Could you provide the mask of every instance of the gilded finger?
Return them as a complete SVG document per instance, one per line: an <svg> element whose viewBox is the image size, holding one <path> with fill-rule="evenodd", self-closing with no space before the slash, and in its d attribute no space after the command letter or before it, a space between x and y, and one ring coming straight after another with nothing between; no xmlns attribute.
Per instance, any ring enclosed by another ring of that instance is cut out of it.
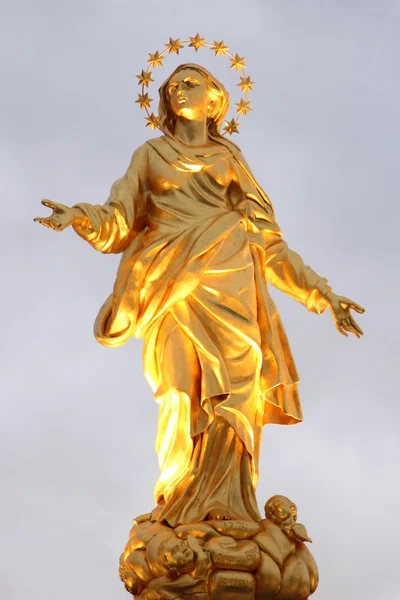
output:
<svg viewBox="0 0 400 600"><path fill-rule="evenodd" d="M363 335L363 331L357 323L351 316L350 318L351 324L354 329L361 335Z"/></svg>
<svg viewBox="0 0 400 600"><path fill-rule="evenodd" d="M53 210L57 208L57 205L53 202L52 201L47 199L43 199L41 202L41 204Z"/></svg>
<svg viewBox="0 0 400 600"><path fill-rule="evenodd" d="M365 309L360 305L352 301L350 303L350 308L353 309L360 314L363 314L365 311Z"/></svg>
<svg viewBox="0 0 400 600"><path fill-rule="evenodd" d="M360 337L360 334L355 330L351 324L348 324L344 322L341 323L341 324L344 329L348 332L351 333L357 337Z"/></svg>
<svg viewBox="0 0 400 600"><path fill-rule="evenodd" d="M336 327L339 332L340 333L346 337L348 337L348 335L344 330L339 322L336 322Z"/></svg>
<svg viewBox="0 0 400 600"><path fill-rule="evenodd" d="M355 328L352 327L347 330L358 338L360 338L361 337L359 333Z"/></svg>
<svg viewBox="0 0 400 600"><path fill-rule="evenodd" d="M34 222L40 223L46 227L47 227L51 228L51 224L49 222L48 218L44 217L36 217L35 219L34 217Z"/></svg>

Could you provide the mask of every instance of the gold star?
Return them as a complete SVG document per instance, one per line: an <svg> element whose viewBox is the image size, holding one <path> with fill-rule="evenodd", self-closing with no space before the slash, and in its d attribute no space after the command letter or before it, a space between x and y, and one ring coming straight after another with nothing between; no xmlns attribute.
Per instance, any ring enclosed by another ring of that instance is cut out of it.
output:
<svg viewBox="0 0 400 600"><path fill-rule="evenodd" d="M232 63L230 68L233 69L233 68L237 70L237 71L241 71L242 69L246 68L246 66L244 62L245 61L245 57L240 57L236 52L236 55L232 58L230 58L231 63Z"/></svg>
<svg viewBox="0 0 400 600"><path fill-rule="evenodd" d="M147 87L148 87L149 83L153 81L154 81L151 77L151 72L142 70L141 74L136 76L139 80L138 85L143 85Z"/></svg>
<svg viewBox="0 0 400 600"><path fill-rule="evenodd" d="M237 113L245 116L247 113L248 112L252 110L250 107L250 101L246 101L246 100L242 98L239 103L234 104L237 108Z"/></svg>
<svg viewBox="0 0 400 600"><path fill-rule="evenodd" d="M240 87L241 87L243 93L248 91L252 91L252 87L254 84L254 82L252 82L250 76L247 77L240 77L240 83L236 85Z"/></svg>
<svg viewBox="0 0 400 600"><path fill-rule="evenodd" d="M159 122L158 118L153 114L152 112L150 116L145 118L146 122L146 127L151 127L153 131L159 126Z"/></svg>
<svg viewBox="0 0 400 600"><path fill-rule="evenodd" d="M150 103L153 101L150 97L149 99L148 93L144 94L138 94L138 100L134 101L139 104L141 109L146 108L150 108Z"/></svg>
<svg viewBox="0 0 400 600"><path fill-rule="evenodd" d="M227 52L229 49L226 45L225 47L224 41L218 42L214 41L214 45L210 48L215 52L215 56L223 55L221 56L223 56L227 54Z"/></svg>
<svg viewBox="0 0 400 600"><path fill-rule="evenodd" d="M184 47L183 43L182 45L179 38L175 40L171 38L170 37L169 43L165 45L168 50L169 53L175 53L179 54L179 50L183 48Z"/></svg>
<svg viewBox="0 0 400 600"><path fill-rule="evenodd" d="M193 47L194 48L196 52L200 49L198 48L204 48L205 46L205 38L201 38L199 33L197 33L195 37L190 36L190 40L189 47Z"/></svg>
<svg viewBox="0 0 400 600"><path fill-rule="evenodd" d="M165 57L160 55L159 51L155 51L157 52L154 54L150 54L149 52L149 58L147 62L151 65L152 68L156 68L158 66L162 66L162 61L163 61Z"/></svg>
<svg viewBox="0 0 400 600"><path fill-rule="evenodd" d="M231 119L231 121L225 121L225 127L223 128L224 130L225 131L231 135L234 133L239 133L237 121L234 120L236 119Z"/></svg>

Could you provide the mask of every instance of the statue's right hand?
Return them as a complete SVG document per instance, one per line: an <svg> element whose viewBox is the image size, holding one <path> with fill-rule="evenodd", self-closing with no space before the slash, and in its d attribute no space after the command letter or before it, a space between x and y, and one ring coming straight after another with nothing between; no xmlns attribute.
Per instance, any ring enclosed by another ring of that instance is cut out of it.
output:
<svg viewBox="0 0 400 600"><path fill-rule="evenodd" d="M49 200L42 200L41 204L49 208L53 211L51 215L47 217L36 217L34 221L60 232L73 223L77 216L77 209L69 207L65 205L56 203Z"/></svg>

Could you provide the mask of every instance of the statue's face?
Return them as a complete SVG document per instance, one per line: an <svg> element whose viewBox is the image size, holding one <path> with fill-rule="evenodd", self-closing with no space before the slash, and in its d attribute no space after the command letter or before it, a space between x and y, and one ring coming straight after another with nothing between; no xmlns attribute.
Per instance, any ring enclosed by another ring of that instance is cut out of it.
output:
<svg viewBox="0 0 400 600"><path fill-rule="evenodd" d="M168 540L164 547L167 566L170 570L184 572L192 569L194 565L194 553L188 545L186 541L173 538Z"/></svg>
<svg viewBox="0 0 400 600"><path fill-rule="evenodd" d="M273 506L269 508L270 516L275 523L279 525L283 525L287 527L293 526L297 520L297 509L296 505L287 498L282 496L277 498L273 503Z"/></svg>
<svg viewBox="0 0 400 600"><path fill-rule="evenodd" d="M168 88L169 99L171 108L175 115L190 120L202 120L207 118L210 103L209 92L206 80L198 71L191 69L183 69L174 75L169 81Z"/></svg>

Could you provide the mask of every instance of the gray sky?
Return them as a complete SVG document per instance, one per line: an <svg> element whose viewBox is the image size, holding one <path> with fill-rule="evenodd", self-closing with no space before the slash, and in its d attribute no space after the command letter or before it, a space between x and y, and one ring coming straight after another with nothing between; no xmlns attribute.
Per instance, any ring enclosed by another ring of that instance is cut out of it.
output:
<svg viewBox="0 0 400 600"><path fill-rule="evenodd" d="M287 241L320 274L327 277L336 292L348 296L368 308L359 321L366 334L361 340L339 336L328 313L318 317L278 292L273 293L286 327L301 376L301 394L306 422L295 427L270 426L264 429L258 497L261 506L273 494L284 493L298 503L300 521L307 526L322 577L315 598L323 600L398 600L399 396L399 235L399 98L400 2L393 0L201 1L51 0L2 0L0 7L0 170L2 263L2 329L0 459L1 477L0 596L6 600L69 600L73 598L120 599L128 597L117 576L117 564L133 517L152 508L153 487L158 473L154 444L158 411L141 371L141 341L135 339L117 351L101 347L94 339L91 328L98 309L111 290L119 257L97 254L70 230L57 234L32 223L32 217L43 214L41 197L68 204L106 201L111 183L124 173L134 149L152 136L135 101L138 88L134 75L144 68L148 53L162 48L169 38L201 34L211 41L223 39L236 52L247 57L248 73L254 78L253 112L242 120L241 135L235 138L270 197ZM228 60L186 50L181 60L201 62L225 82L235 102L238 98ZM156 75L152 98L162 81L181 59L170 57Z"/></svg>

